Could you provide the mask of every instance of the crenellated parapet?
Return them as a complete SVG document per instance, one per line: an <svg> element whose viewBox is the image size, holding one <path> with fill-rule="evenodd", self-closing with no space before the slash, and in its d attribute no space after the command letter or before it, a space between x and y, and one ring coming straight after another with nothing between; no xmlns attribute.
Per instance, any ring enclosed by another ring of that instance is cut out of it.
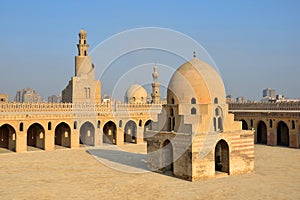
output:
<svg viewBox="0 0 300 200"><path fill-rule="evenodd" d="M251 102L249 103L230 103L229 105L229 109L230 111L243 110L243 111L250 110L256 110L275 111L279 111L277 110L286 111L300 111L300 102Z"/></svg>
<svg viewBox="0 0 300 200"><path fill-rule="evenodd" d="M157 112L161 110L162 104L136 104L118 103L110 104L104 103L98 104L82 103L2 103L0 106L0 114L15 113L24 113L28 112L32 113L53 112L80 112L84 111L107 112L119 112L126 111L137 112L152 111Z"/></svg>

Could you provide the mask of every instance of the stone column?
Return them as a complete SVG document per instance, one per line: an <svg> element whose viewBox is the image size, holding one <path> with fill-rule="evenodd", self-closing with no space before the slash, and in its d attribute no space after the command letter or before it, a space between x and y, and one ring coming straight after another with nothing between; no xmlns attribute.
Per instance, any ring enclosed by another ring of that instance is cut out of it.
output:
<svg viewBox="0 0 300 200"><path fill-rule="evenodd" d="M97 125L95 129L94 142L94 146L101 146L103 143L103 127L97 128Z"/></svg>
<svg viewBox="0 0 300 200"><path fill-rule="evenodd" d="M26 131L21 131L23 132L16 132L16 151L17 153L26 152L27 150L27 136Z"/></svg>
<svg viewBox="0 0 300 200"><path fill-rule="evenodd" d="M79 148L79 130L77 129L71 129L71 143L70 147L73 148Z"/></svg>
<svg viewBox="0 0 300 200"><path fill-rule="evenodd" d="M139 125L137 128L137 131L136 144L139 144L144 143L143 136L144 132L143 134L144 130L144 126L140 127Z"/></svg>
<svg viewBox="0 0 300 200"><path fill-rule="evenodd" d="M117 130L116 141L116 145L124 145L124 130L122 128L118 127Z"/></svg>
<svg viewBox="0 0 300 200"><path fill-rule="evenodd" d="M298 139L298 134L294 131L296 130L291 130L289 134L289 147L293 148L297 148L299 146L298 143L299 142Z"/></svg>
<svg viewBox="0 0 300 200"><path fill-rule="evenodd" d="M47 151L51 151L55 150L55 146L54 135L54 130L45 130L45 150Z"/></svg>
<svg viewBox="0 0 300 200"><path fill-rule="evenodd" d="M267 130L267 145L274 146L278 145L277 144L277 129L273 124L273 127L272 128L268 127Z"/></svg>

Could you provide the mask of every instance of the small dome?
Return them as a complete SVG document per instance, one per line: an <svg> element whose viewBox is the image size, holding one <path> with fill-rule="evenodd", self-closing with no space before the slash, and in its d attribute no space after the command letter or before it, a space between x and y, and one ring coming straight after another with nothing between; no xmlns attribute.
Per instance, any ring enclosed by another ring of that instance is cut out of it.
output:
<svg viewBox="0 0 300 200"><path fill-rule="evenodd" d="M87 34L85 30L83 29L81 29L79 33L79 35L86 35Z"/></svg>
<svg viewBox="0 0 300 200"><path fill-rule="evenodd" d="M168 86L167 99L168 104L191 104L191 101L197 100L196 101L197 104L209 104L216 103L216 99L219 104L225 104L225 88L221 77L213 67L197 58L195 58L180 66L173 75L170 81Z"/></svg>
<svg viewBox="0 0 300 200"><path fill-rule="evenodd" d="M127 90L125 96L125 102L128 103L146 103L147 97L147 93L145 89L140 85L136 84L134 84L129 88Z"/></svg>

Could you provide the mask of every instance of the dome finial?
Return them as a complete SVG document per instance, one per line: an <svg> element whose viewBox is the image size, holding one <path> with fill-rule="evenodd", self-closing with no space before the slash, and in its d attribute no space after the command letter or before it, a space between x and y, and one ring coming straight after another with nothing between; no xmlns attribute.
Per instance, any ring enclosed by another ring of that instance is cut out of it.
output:
<svg viewBox="0 0 300 200"><path fill-rule="evenodd" d="M196 51L193 51L193 57L196 58Z"/></svg>

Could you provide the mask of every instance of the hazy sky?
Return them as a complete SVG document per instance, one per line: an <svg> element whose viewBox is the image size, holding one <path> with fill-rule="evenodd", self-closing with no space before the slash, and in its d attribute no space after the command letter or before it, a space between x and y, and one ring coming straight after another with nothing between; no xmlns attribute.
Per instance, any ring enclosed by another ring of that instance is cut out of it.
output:
<svg viewBox="0 0 300 200"><path fill-rule="evenodd" d="M0 1L0 36L1 40L0 53L0 93L8 93L12 99L18 89L29 87L33 88L45 98L53 94L59 94L67 84L74 72L74 57L77 53L78 33L82 27L88 32L88 41L91 50L103 41L113 35L125 30L141 27L160 27L172 29L183 33L191 37L201 44L208 52L216 63L224 81L227 93L236 96L243 96L249 99L260 99L262 95L262 89L267 87L274 88L277 92L291 98L300 98L300 38L300 1L284 0L215 1L100 1L10 1ZM103 92L110 93L109 77L103 80ZM106 76L114 76L113 72Z"/></svg>

